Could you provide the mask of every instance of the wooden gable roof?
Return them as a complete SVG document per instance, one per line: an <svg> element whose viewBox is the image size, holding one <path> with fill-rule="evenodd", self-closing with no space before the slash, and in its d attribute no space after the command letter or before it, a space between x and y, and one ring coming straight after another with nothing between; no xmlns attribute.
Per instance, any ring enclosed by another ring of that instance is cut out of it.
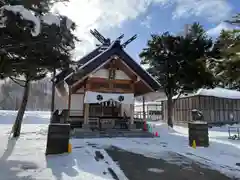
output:
<svg viewBox="0 0 240 180"><path fill-rule="evenodd" d="M155 91L159 89L160 87L159 83L147 72L134 60L124 51L120 44L120 41L115 41L105 50L99 53L99 49L97 47L98 51L94 51L79 61L81 64L76 72L70 74L66 77L65 78L65 82L66 80L67 84L72 85L78 81L82 79L82 80L89 75L89 74L103 66L115 56L116 56L120 57L122 61L134 71L144 82L148 84L151 89ZM93 55L96 54L96 56ZM90 58L93 57L92 59Z"/></svg>
<svg viewBox="0 0 240 180"><path fill-rule="evenodd" d="M102 47L99 47L95 49L83 57L79 60L78 60L76 64L77 64L78 68L79 67L84 64L86 63L93 58L101 53L100 48ZM69 69L66 69L57 74L55 78L55 84L56 84L64 80L64 78L65 78L72 73L73 73L73 69L71 68L67 68Z"/></svg>

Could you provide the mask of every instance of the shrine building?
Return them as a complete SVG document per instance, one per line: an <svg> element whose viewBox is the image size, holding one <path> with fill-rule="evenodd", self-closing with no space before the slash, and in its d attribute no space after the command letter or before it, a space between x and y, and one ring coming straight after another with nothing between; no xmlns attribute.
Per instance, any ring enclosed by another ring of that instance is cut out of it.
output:
<svg viewBox="0 0 240 180"><path fill-rule="evenodd" d="M134 128L134 100L136 96L141 96L147 93L159 90L160 86L158 82L147 72L132 58L126 53L124 49L126 45L136 38L136 35L121 45L121 39L123 35L112 42L108 39L104 38L98 31L95 30L90 32L102 43L97 48L79 60L75 68L68 68L57 74L54 80L55 86L54 111L58 110L62 116L62 118L77 126L88 128L94 126L103 128L113 128L118 126L120 122L125 121L128 128Z"/></svg>

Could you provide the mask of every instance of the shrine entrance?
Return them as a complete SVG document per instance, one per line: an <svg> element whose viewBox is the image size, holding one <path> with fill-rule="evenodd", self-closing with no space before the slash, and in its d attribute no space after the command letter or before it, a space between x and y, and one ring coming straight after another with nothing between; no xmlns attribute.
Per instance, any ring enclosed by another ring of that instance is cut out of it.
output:
<svg viewBox="0 0 240 180"><path fill-rule="evenodd" d="M108 100L110 101L107 101L99 103L90 103L89 106L89 119L95 119L95 123L97 120L96 127L96 128L102 130L107 129L111 129L115 127L118 123L120 121L124 118L122 117L121 116L121 105L120 103L113 100Z"/></svg>
<svg viewBox="0 0 240 180"><path fill-rule="evenodd" d="M89 104L89 116L92 117L114 117L114 118L122 116L121 115L121 104L117 102L109 101L105 101L107 102L99 103L95 103Z"/></svg>

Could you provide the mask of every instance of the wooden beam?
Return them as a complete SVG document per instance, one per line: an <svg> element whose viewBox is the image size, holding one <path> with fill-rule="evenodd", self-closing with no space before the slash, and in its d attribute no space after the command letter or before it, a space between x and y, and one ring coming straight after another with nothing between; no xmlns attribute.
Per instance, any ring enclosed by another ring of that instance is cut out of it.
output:
<svg viewBox="0 0 240 180"><path fill-rule="evenodd" d="M120 89L116 89L102 88L96 88L98 89L91 88L86 89L90 91L95 91L105 93L135 93L131 90L133 89L126 90Z"/></svg>

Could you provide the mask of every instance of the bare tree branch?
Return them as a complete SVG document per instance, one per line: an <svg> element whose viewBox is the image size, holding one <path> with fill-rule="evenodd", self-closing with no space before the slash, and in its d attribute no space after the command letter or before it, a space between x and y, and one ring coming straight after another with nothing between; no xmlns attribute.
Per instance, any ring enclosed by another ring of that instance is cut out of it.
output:
<svg viewBox="0 0 240 180"><path fill-rule="evenodd" d="M19 81L23 81L23 80L19 80L15 78L11 77L9 77L12 81L22 87L26 87L19 82ZM24 81L24 82L25 82L26 81Z"/></svg>

